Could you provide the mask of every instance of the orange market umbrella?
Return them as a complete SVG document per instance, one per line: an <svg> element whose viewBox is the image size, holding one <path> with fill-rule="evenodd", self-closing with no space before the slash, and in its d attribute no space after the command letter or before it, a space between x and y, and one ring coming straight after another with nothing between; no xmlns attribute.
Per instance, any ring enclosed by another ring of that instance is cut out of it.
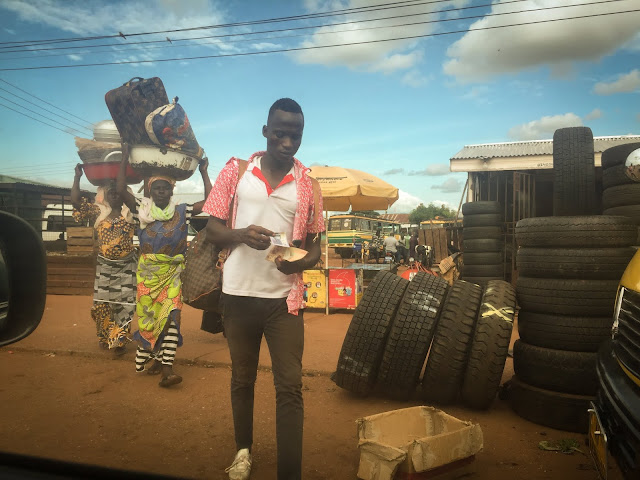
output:
<svg viewBox="0 0 640 480"><path fill-rule="evenodd" d="M334 211L345 212L350 210L387 210L398 198L398 189L384 181L368 173L357 170L340 167L324 166L313 166L309 174L319 182L321 189L325 211Z"/></svg>

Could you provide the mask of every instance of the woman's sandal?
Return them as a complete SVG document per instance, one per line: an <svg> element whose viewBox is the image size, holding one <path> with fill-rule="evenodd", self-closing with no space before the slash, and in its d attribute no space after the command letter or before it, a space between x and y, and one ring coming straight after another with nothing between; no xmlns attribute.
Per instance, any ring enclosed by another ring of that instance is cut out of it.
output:
<svg viewBox="0 0 640 480"><path fill-rule="evenodd" d="M170 386L178 384L182 382L182 377L176 374L170 374L169 376L165 377L159 382L159 386L162 387L170 387Z"/></svg>

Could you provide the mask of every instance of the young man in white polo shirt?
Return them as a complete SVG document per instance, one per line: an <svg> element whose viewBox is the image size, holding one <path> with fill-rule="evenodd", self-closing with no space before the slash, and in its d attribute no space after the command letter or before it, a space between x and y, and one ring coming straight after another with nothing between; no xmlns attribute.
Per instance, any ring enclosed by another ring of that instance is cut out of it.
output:
<svg viewBox="0 0 640 480"><path fill-rule="evenodd" d="M278 480L301 479L303 416L302 383L302 356L304 343L302 270L315 266L321 255L320 234L324 230L321 195L316 181L308 176L308 169L293 157L301 144L304 122L302 110L295 101L285 98L275 102L270 109L262 134L267 140L267 150L251 155L245 173L238 182L241 161L233 157L220 173L203 210L212 216L207 226L207 238L217 245L231 247L231 252L224 265L223 286L223 321L232 360L231 396L237 452L234 462L227 470L231 480L244 480L250 478L254 391L261 341L264 335L269 348L276 391L276 421ZM283 231L292 244L308 251L305 257L292 263L277 257L275 263L266 260L266 250L270 245L270 237ZM226 226L231 212L230 228Z"/></svg>

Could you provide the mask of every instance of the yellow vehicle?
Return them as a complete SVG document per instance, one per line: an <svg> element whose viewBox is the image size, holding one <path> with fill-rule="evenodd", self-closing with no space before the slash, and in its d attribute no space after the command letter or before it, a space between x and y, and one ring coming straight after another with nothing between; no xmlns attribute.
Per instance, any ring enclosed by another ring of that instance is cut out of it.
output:
<svg viewBox="0 0 640 480"><path fill-rule="evenodd" d="M335 215L329 218L328 232L327 235L329 247L334 248L335 252L343 258L349 258L353 256L355 246L370 242L375 234L380 231L381 240L388 236L393 235L399 238L401 223L393 221L356 215L344 214L342 215Z"/></svg>
<svg viewBox="0 0 640 480"><path fill-rule="evenodd" d="M608 455L614 456L625 478L634 479L640 478L640 275L640 250L638 250L628 265L620 281L615 306L611 340L606 342L599 351L596 367L599 387L596 398L589 410L589 447L601 478L606 479L608 468ZM640 148L631 152L626 161L626 174L630 178L640 183Z"/></svg>

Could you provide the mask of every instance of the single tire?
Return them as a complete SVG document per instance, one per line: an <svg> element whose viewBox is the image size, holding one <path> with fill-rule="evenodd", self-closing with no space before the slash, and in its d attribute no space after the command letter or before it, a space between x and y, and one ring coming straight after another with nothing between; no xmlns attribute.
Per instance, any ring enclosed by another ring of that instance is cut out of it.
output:
<svg viewBox="0 0 640 480"><path fill-rule="evenodd" d="M553 141L553 171L554 175L553 194L553 216L588 215L595 215L597 206L595 183L594 145L592 130L587 127L569 127L555 130Z"/></svg>
<svg viewBox="0 0 640 480"><path fill-rule="evenodd" d="M484 214L499 214L502 212L502 208L499 202L495 201L477 201L473 202L469 202L462 205L462 212L463 216L469 215Z"/></svg>
<svg viewBox="0 0 640 480"><path fill-rule="evenodd" d="M462 271L463 277L504 277L504 263L489 265L464 265Z"/></svg>
<svg viewBox="0 0 640 480"><path fill-rule="evenodd" d="M534 423L561 430L579 433L586 433L588 426L588 410L590 402L594 400L593 396L578 395L561 393L535 387L527 384L515 376L510 380L509 391L509 398L512 409L520 416Z"/></svg>
<svg viewBox="0 0 640 480"><path fill-rule="evenodd" d="M618 216L582 216L578 217L545 217L529 218L518 221L516 225L516 238L519 246L538 247L627 247L635 244L638 236L638 227L631 220Z"/></svg>
<svg viewBox="0 0 640 480"><path fill-rule="evenodd" d="M472 240L465 239L463 242L463 251L468 252L499 252L503 251L504 247L504 242L500 239L470 239Z"/></svg>
<svg viewBox="0 0 640 480"><path fill-rule="evenodd" d="M504 257L503 252L465 252L463 255L463 259L464 265L486 265L502 263L504 261Z"/></svg>
<svg viewBox="0 0 640 480"><path fill-rule="evenodd" d="M546 314L520 310L518 316L518 330L520 339L529 344L546 348L570 351L596 352L602 343L611 336L611 328L613 321L613 315L597 317L558 315L546 313Z"/></svg>
<svg viewBox="0 0 640 480"><path fill-rule="evenodd" d="M624 164L629 154L640 147L640 142L635 142L611 147L602 152L601 159L602 166L604 169L608 169L618 165Z"/></svg>
<svg viewBox="0 0 640 480"><path fill-rule="evenodd" d="M335 374L333 378L337 385L352 392L365 395L369 393L375 382L387 337L391 324L409 281L387 271L380 271L365 290L362 298L355 311L344 340L339 357Z"/></svg>
<svg viewBox="0 0 640 480"><path fill-rule="evenodd" d="M640 205L629 205L627 206L623 206L615 207L604 210L603 214L608 215L623 216L628 218L631 223L636 225L636 228L640 223ZM636 244L637 242L635 241L631 244Z"/></svg>
<svg viewBox="0 0 640 480"><path fill-rule="evenodd" d="M463 228L463 234L464 240L479 239L502 239L503 235L502 228L498 226L491 226L487 227L479 227Z"/></svg>
<svg viewBox="0 0 640 480"><path fill-rule="evenodd" d="M635 183L628 185L621 185L604 190L602 198L603 208L606 209L622 206L637 206L640 211L640 184Z"/></svg>
<svg viewBox="0 0 640 480"><path fill-rule="evenodd" d="M339 254L342 260L343 259L348 259L353 257L353 251L352 249L342 248L340 249L339 250Z"/></svg>
<svg viewBox="0 0 640 480"><path fill-rule="evenodd" d="M455 401L459 393L466 367L469 351L482 296L482 289L477 285L459 280L451 287L447 296L436 330L426 364L422 385L422 395L425 400L442 404L451 403Z"/></svg>
<svg viewBox="0 0 640 480"><path fill-rule="evenodd" d="M635 182L629 178L626 174L626 167L623 163L609 168L603 169L602 176L602 181L603 189L607 189L613 187L621 185L633 184Z"/></svg>
<svg viewBox="0 0 640 480"><path fill-rule="evenodd" d="M501 226L503 222L502 215L500 214L477 214L473 215L468 215L463 217L463 227L482 227L497 226Z"/></svg>
<svg viewBox="0 0 640 480"><path fill-rule="evenodd" d="M597 388L596 364L597 352L578 352L544 348L527 344L520 340L516 340L513 350L514 370L519 379L532 386L553 391L581 395L595 395Z"/></svg>
<svg viewBox="0 0 640 480"><path fill-rule="evenodd" d="M588 280L566 279L544 279L519 276L516 284L518 302L522 309L533 312L570 315L603 316L612 314L618 286L618 280Z"/></svg>
<svg viewBox="0 0 640 480"><path fill-rule="evenodd" d="M411 281L405 292L393 322L385 347L379 371L376 389L394 398L407 399L415 391L436 326L449 285L443 278L423 272L418 272Z"/></svg>
<svg viewBox="0 0 640 480"><path fill-rule="evenodd" d="M469 407L480 409L485 409L490 407L498 391L508 353L516 307L516 292L512 285L504 281L489 281L486 287L479 310L468 362L461 390L462 401Z"/></svg>
<svg viewBox="0 0 640 480"><path fill-rule="evenodd" d="M481 277L463 276L463 280L470 283L483 287L490 281L497 280L504 280L504 276L493 276Z"/></svg>
<svg viewBox="0 0 640 480"><path fill-rule="evenodd" d="M619 279L635 252L632 247L620 248L586 248L582 249L521 247L517 254L517 267L520 275L528 277L557 278L597 279Z"/></svg>

